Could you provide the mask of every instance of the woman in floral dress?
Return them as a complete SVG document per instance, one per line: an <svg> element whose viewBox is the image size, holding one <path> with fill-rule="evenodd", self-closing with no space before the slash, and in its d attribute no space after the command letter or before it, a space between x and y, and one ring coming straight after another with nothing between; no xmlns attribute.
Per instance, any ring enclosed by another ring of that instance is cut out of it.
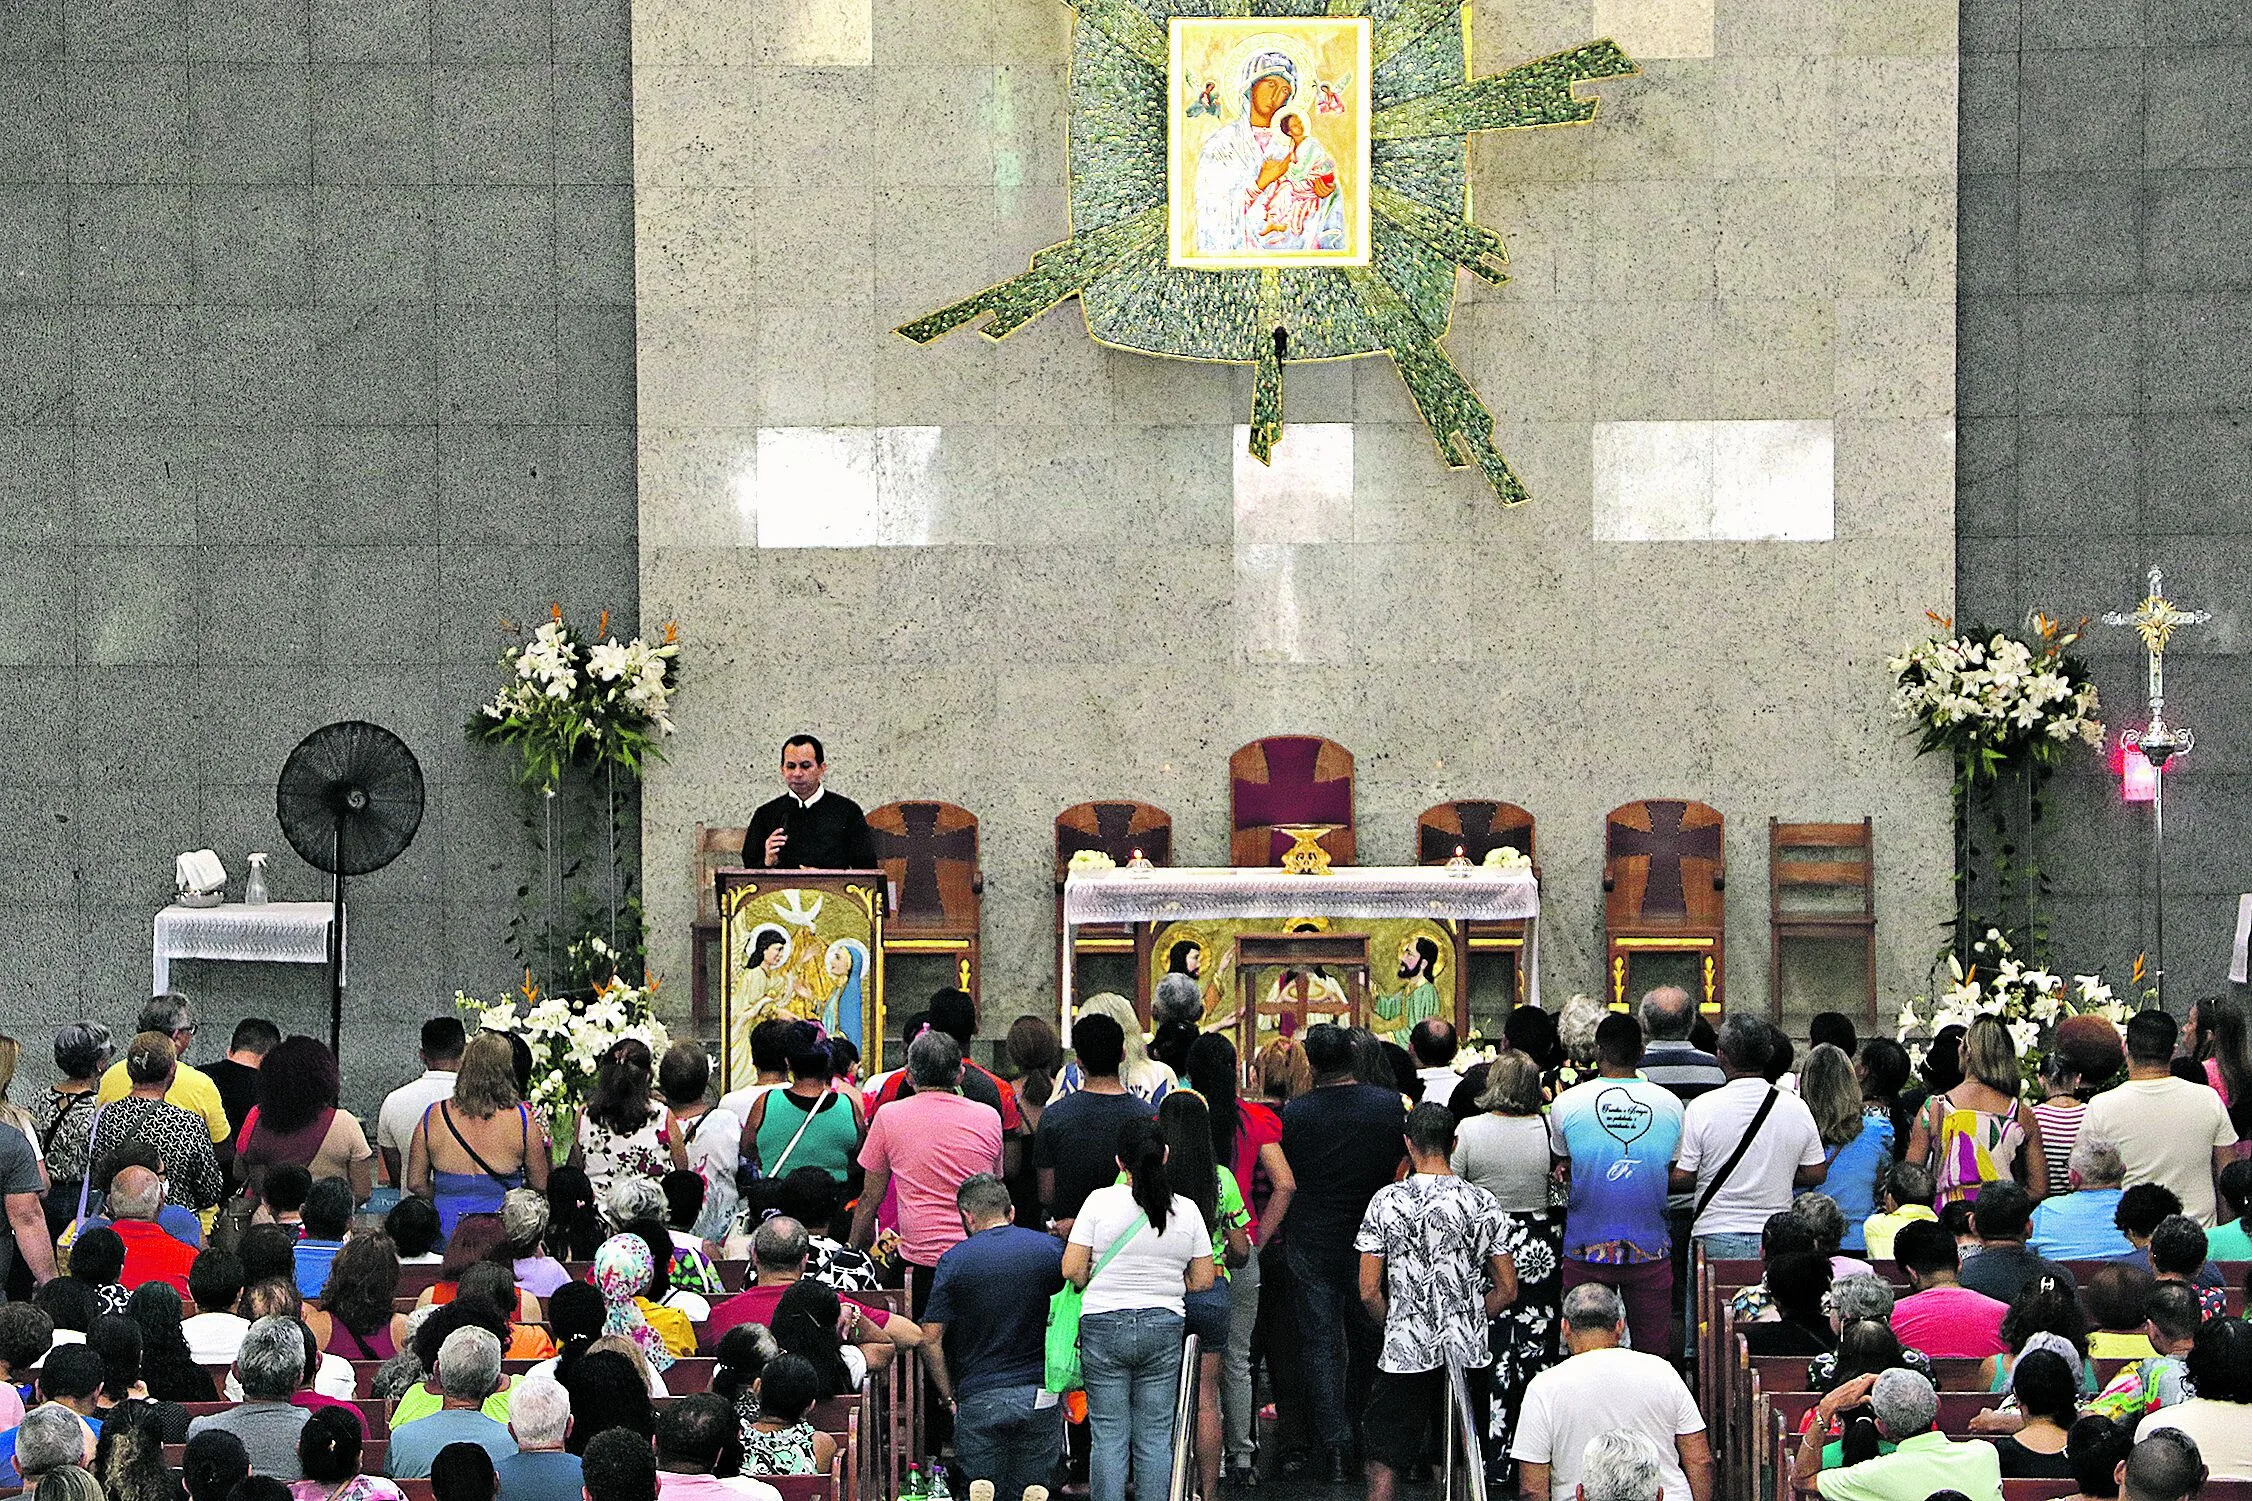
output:
<svg viewBox="0 0 2252 1501"><path fill-rule="evenodd" d="M1516 1494L1515 1463L1508 1456L1515 1423L1531 1379L1556 1361L1556 1332L1561 1293L1560 1226L1546 1213L1508 1213L1505 1235L1495 1254L1508 1254L1516 1269L1518 1293L1513 1303L1492 1321L1489 1338L1495 1355L1489 1432L1491 1437L1488 1487L1503 1495Z"/></svg>
<svg viewBox="0 0 2252 1501"><path fill-rule="evenodd" d="M683 1133L670 1130L670 1111L652 1096L654 1060L647 1044L628 1038L613 1045L602 1062L594 1090L581 1118L572 1163L586 1171L598 1202L606 1200L611 1183L623 1174L659 1180L670 1170L689 1167Z"/></svg>

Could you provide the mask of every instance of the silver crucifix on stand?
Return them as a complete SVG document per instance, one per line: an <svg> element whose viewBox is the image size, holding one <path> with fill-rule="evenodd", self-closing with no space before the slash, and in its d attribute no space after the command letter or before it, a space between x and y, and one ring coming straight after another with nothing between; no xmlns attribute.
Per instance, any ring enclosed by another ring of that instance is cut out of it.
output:
<svg viewBox="0 0 2252 1501"><path fill-rule="evenodd" d="M2152 987L2159 1006L2163 1008L2164 962L2163 886L2164 772L2169 761L2192 750L2195 739L2187 725L2169 725L2165 719L2164 658L2172 633L2180 627L2205 623L2212 618L2208 611L2184 611L2164 596L2162 570L2155 565L2148 572L2146 596L2133 611L2113 611L2102 617L2105 625L2134 628L2141 637L2148 656L2148 698L2150 721L2144 730L2129 728L2121 732L2121 745L2127 754L2141 753L2153 768L2154 929Z"/></svg>

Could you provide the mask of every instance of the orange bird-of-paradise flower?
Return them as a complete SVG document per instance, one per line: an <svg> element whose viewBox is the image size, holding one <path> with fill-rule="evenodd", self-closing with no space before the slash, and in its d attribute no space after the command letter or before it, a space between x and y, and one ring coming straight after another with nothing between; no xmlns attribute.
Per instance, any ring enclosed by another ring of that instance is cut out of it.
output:
<svg viewBox="0 0 2252 1501"><path fill-rule="evenodd" d="M534 982L531 969L527 967L524 972L524 977L519 988L528 1006L536 1004L541 992L539 986Z"/></svg>
<svg viewBox="0 0 2252 1501"><path fill-rule="evenodd" d="M678 643L678 627L676 621L669 621L665 624L663 640L665 645L673 645Z"/></svg>
<svg viewBox="0 0 2252 1501"><path fill-rule="evenodd" d="M2131 982L2139 985L2144 979L2147 955L2139 952L2132 965Z"/></svg>
<svg viewBox="0 0 2252 1501"><path fill-rule="evenodd" d="M610 611L606 608L600 611L598 618L598 626L596 634L597 638L606 638L608 634Z"/></svg>
<svg viewBox="0 0 2252 1501"><path fill-rule="evenodd" d="M551 612L551 619L555 622L560 623L563 619L563 613L558 602L551 602L550 608Z"/></svg>
<svg viewBox="0 0 2252 1501"><path fill-rule="evenodd" d="M1943 630L1952 631L1953 627L1953 621L1951 617L1943 616L1934 611L1928 609L1925 613L1927 618Z"/></svg>

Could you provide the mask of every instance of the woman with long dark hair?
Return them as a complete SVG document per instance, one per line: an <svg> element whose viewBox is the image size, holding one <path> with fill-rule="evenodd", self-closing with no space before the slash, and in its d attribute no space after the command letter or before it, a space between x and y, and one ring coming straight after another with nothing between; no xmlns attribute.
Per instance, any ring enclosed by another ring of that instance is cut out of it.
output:
<svg viewBox="0 0 2252 1501"><path fill-rule="evenodd" d="M1222 1373L1232 1326L1232 1304L1228 1285L1234 1269L1250 1259L1249 1216L1236 1176L1216 1154L1214 1121L1203 1097L1191 1088L1170 1092L1158 1111L1157 1124L1166 1148L1166 1176L1175 1193L1193 1203L1213 1231L1212 1251L1218 1282L1208 1290L1188 1293L1183 1301L1187 1330L1199 1339L1199 1388L1194 1451L1200 1495L1217 1496L1223 1448Z"/></svg>
<svg viewBox="0 0 2252 1501"><path fill-rule="evenodd" d="M287 1038L270 1050L256 1074L257 1102L245 1117L236 1139L236 1164L247 1192L258 1195L267 1169L286 1164L304 1166L313 1179L342 1178L351 1184L355 1204L365 1202L371 1192L374 1153L357 1118L338 1108L341 1081L337 1061L325 1043L303 1035Z"/></svg>
<svg viewBox="0 0 2252 1501"><path fill-rule="evenodd" d="M559 1381L570 1395L572 1424L564 1446L569 1453L584 1455L587 1443L600 1433L613 1428L626 1428L646 1440L653 1438L656 1421L647 1383L626 1355L594 1349L559 1372Z"/></svg>
<svg viewBox="0 0 2252 1501"><path fill-rule="evenodd" d="M1206 1102L1215 1154L1232 1173L1247 1202L1249 1246L1243 1263L1228 1272L1230 1323L1220 1383L1225 1453L1230 1472L1240 1483L1252 1470L1256 1453L1253 1415L1252 1355L1261 1312L1263 1270L1260 1250L1280 1231L1296 1189L1295 1178L1282 1151L1280 1115L1265 1105L1240 1099L1238 1053L1226 1034L1214 1032L1200 1036L1187 1052L1187 1082Z"/></svg>
<svg viewBox="0 0 2252 1501"><path fill-rule="evenodd" d="M1098 1188L1088 1196L1073 1224L1061 1269L1084 1293L1080 1340L1091 1434L1091 1501L1124 1501L1130 1473L1137 1495L1165 1494L1171 1482L1173 1433L1187 1294L1212 1288L1216 1277L1210 1229L1193 1201L1175 1192L1166 1172L1167 1145L1155 1122L1129 1118L1119 1130L1116 1160L1128 1183Z"/></svg>
<svg viewBox="0 0 2252 1501"><path fill-rule="evenodd" d="M406 1346L406 1316L393 1312L401 1268L391 1238L379 1231L359 1233L348 1239L334 1261L318 1307L303 1315L322 1349L351 1360L386 1360Z"/></svg>
<svg viewBox="0 0 2252 1501"><path fill-rule="evenodd" d="M2199 1002L2200 1014L2212 1018L2209 1054L2203 1061L2204 1080L2221 1095L2239 1139L2234 1151L2239 1158L2252 1157L2252 1118L2252 1011L2243 1000L2233 996L2205 998Z"/></svg>
<svg viewBox="0 0 2252 1501"><path fill-rule="evenodd" d="M840 1340L837 1331L842 1305L836 1293L822 1282L804 1279L790 1285L776 1305L770 1326L779 1351L799 1355L814 1365L824 1400L857 1389L867 1372L858 1351Z"/></svg>
<svg viewBox="0 0 2252 1501"><path fill-rule="evenodd" d="M141 1375L151 1398L164 1404L217 1401L219 1391L211 1376L196 1361L183 1332L184 1304L177 1291L166 1283L150 1281L133 1290L125 1313L139 1326L142 1336Z"/></svg>
<svg viewBox="0 0 2252 1501"><path fill-rule="evenodd" d="M630 1038L614 1043L601 1063L592 1094L580 1119L577 1142L571 1155L571 1165L585 1169L598 1202L616 1177L627 1173L659 1180L667 1170L689 1167L683 1134L672 1129L669 1109L654 1095L654 1058L646 1044Z"/></svg>

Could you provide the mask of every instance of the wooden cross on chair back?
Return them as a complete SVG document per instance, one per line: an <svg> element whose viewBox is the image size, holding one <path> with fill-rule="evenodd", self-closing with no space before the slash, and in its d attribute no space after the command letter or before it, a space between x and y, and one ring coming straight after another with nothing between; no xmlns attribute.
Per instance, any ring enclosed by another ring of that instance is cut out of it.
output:
<svg viewBox="0 0 2252 1501"><path fill-rule="evenodd" d="M1528 858L1535 857L1535 816L1528 810L1512 803L1482 800L1454 800L1429 807L1417 818L1416 863L1426 866L1445 866L1459 850L1474 866L1482 863L1489 852L1507 845ZM1522 1005L1529 999L1529 975L1523 957L1530 924L1522 920L1470 922L1464 940L1468 953L1505 953L1512 956L1515 1002Z"/></svg>
<svg viewBox="0 0 2252 1501"><path fill-rule="evenodd" d="M1168 866L1171 858L1172 818L1161 807L1131 800L1089 801L1066 808L1055 820L1055 879L1060 890L1073 855L1090 850L1107 854L1123 869L1137 850L1155 866Z"/></svg>
<svg viewBox="0 0 2252 1501"><path fill-rule="evenodd" d="M1340 827L1319 841L1334 863L1348 865L1355 861L1353 754L1333 741L1313 736L1270 736L1247 744L1232 755L1229 763L1231 806L1230 861L1237 866L1276 866L1294 841L1277 826L1293 824L1332 824Z"/></svg>
<svg viewBox="0 0 2252 1501"><path fill-rule="evenodd" d="M1724 880L1723 817L1707 804L1684 800L1648 800L1621 805L1606 816L1606 854L1603 871L1609 974L1614 1004L1627 1001L1629 958L1635 952L1685 952L1699 957L1700 999L1707 1011L1718 1011L1723 999Z"/></svg>
<svg viewBox="0 0 2252 1501"><path fill-rule="evenodd" d="M1122 799L1085 802L1066 808L1055 820L1054 882L1055 896L1054 926L1059 985L1068 967L1061 964L1063 932L1063 892L1072 856L1087 850L1103 852L1124 869L1137 850L1156 867L1171 864L1172 818L1165 810L1144 802ZM1082 925L1073 935L1074 953L1134 953L1136 926L1126 922ZM1137 997L1145 1012L1148 998L1139 994L1148 984L1137 965Z"/></svg>
<svg viewBox="0 0 2252 1501"><path fill-rule="evenodd" d="M879 863L885 873L893 900L883 928L886 953L951 953L959 955L958 984L975 995L982 886L977 818L960 806L934 801L903 801L881 805L866 813Z"/></svg>
<svg viewBox="0 0 2252 1501"><path fill-rule="evenodd" d="M1445 865L1459 848L1472 865L1481 864L1489 852L1507 845L1528 858L1534 857L1534 816L1526 809L1512 803L1477 800L1457 800L1436 805L1422 812L1417 821L1417 863L1424 866Z"/></svg>

